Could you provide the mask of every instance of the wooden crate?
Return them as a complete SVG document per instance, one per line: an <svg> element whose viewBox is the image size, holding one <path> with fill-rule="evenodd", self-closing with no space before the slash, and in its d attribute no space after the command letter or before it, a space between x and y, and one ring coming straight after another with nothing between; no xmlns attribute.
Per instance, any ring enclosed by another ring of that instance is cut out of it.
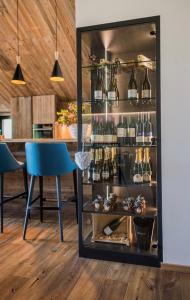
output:
<svg viewBox="0 0 190 300"><path fill-rule="evenodd" d="M114 220L116 220L120 217L117 215L104 215L92 214L92 228L93 230L92 241L96 242L115 243L120 244L124 244L128 246L131 244L132 238L132 224L131 226L132 221L130 216L126 216L126 218L120 225L114 233L110 236L106 236L103 232L103 228L108 224Z"/></svg>

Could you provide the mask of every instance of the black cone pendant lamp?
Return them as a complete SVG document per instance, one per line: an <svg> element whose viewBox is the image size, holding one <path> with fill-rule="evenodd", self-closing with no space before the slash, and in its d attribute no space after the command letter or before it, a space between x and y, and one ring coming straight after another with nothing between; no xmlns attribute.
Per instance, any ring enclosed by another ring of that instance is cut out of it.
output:
<svg viewBox="0 0 190 300"><path fill-rule="evenodd" d="M18 5L18 1L20 0L17 0L17 54L16 59L17 63L15 72L11 81L13 84L22 85L26 84L25 80L24 79L20 64L19 47L19 18L18 11L19 13Z"/></svg>
<svg viewBox="0 0 190 300"><path fill-rule="evenodd" d="M55 53L55 61L51 77L50 76L50 80L56 82L60 82L64 81L64 80L61 69L59 64L58 57L59 55L57 49L57 0L55 0L55 5L56 21L56 36Z"/></svg>

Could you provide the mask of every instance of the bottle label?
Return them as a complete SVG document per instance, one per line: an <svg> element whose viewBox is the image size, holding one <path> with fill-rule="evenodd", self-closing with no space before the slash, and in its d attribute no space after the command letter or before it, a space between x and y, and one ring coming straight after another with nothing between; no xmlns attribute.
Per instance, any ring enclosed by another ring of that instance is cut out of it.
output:
<svg viewBox="0 0 190 300"><path fill-rule="evenodd" d="M131 98L137 98L137 90L135 89L129 89L128 92L128 96L129 100Z"/></svg>
<svg viewBox="0 0 190 300"><path fill-rule="evenodd" d="M103 142L103 136L98 134L97 136L96 134L96 142L99 143Z"/></svg>
<svg viewBox="0 0 190 300"><path fill-rule="evenodd" d="M146 182L150 182L151 180L151 174L149 173L144 173L143 176L143 181Z"/></svg>
<svg viewBox="0 0 190 300"><path fill-rule="evenodd" d="M112 138L112 142L115 142L116 144L117 140L117 135L113 135Z"/></svg>
<svg viewBox="0 0 190 300"><path fill-rule="evenodd" d="M103 171L102 174L102 178L106 180L107 179L109 179L109 172L107 171Z"/></svg>
<svg viewBox="0 0 190 300"><path fill-rule="evenodd" d="M108 134L104 135L104 141L105 143L109 143L112 142L112 136L113 135Z"/></svg>
<svg viewBox="0 0 190 300"><path fill-rule="evenodd" d="M96 135L92 134L91 133L91 138L90 138L92 143L95 143L96 141Z"/></svg>
<svg viewBox="0 0 190 300"><path fill-rule="evenodd" d="M95 90L94 93L94 98L97 100L102 100L103 96L102 91L100 90Z"/></svg>
<svg viewBox="0 0 190 300"><path fill-rule="evenodd" d="M151 98L151 90L142 90L142 98Z"/></svg>
<svg viewBox="0 0 190 300"><path fill-rule="evenodd" d="M136 142L139 143L144 143L144 134L142 135L137 135L136 138Z"/></svg>
<svg viewBox="0 0 190 300"><path fill-rule="evenodd" d="M108 91L108 100L116 100L116 92L114 91Z"/></svg>
<svg viewBox="0 0 190 300"><path fill-rule="evenodd" d="M142 183L143 181L143 176L139 174L135 174L133 177L133 182L136 183Z"/></svg>
<svg viewBox="0 0 190 300"><path fill-rule="evenodd" d="M94 171L93 176L93 181L100 181L100 174L99 173L95 173Z"/></svg>
<svg viewBox="0 0 190 300"><path fill-rule="evenodd" d="M129 136L130 138L135 137L135 128L129 128Z"/></svg>
<svg viewBox="0 0 190 300"><path fill-rule="evenodd" d="M153 137L152 132L146 132L144 138L144 142L147 143L151 143L152 141L152 135Z"/></svg>
<svg viewBox="0 0 190 300"><path fill-rule="evenodd" d="M113 232L109 226L108 226L104 229L104 233L109 236L109 234L110 236Z"/></svg>
<svg viewBox="0 0 190 300"><path fill-rule="evenodd" d="M124 128L117 128L117 137L122 138L122 137L126 137L126 129Z"/></svg>

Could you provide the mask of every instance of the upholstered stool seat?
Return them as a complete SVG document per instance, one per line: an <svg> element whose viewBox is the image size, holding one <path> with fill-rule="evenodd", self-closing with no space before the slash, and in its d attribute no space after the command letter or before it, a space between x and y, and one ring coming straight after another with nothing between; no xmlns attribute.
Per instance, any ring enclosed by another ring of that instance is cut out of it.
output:
<svg viewBox="0 0 190 300"><path fill-rule="evenodd" d="M13 156L6 143L0 143L0 206L1 214L0 212L1 218L1 233L3 233L3 228L4 208L4 204L7 202L23 196L27 197L28 191L27 179L27 175L25 165L25 163L17 161L14 156ZM25 191L14 196L10 197L5 197L4 194L4 173L11 172L15 171L20 169L24 170L23 171L24 181L24 185Z"/></svg>
<svg viewBox="0 0 190 300"><path fill-rule="evenodd" d="M31 175L29 192L28 197L25 219L24 226L23 235L23 239L25 239L28 221L28 217L32 206L32 197L35 179L38 175L42 181L43 176L55 176L56 178L57 205L58 214L60 230L60 238L62 242L63 240L62 213L61 188L61 176L66 175L70 173L75 172L77 167L75 163L71 159L66 144L61 142L45 143L35 143L33 142L25 144L26 154L27 172ZM41 195L43 191L43 185L41 184ZM75 196L77 196L76 189L75 191ZM45 209L51 209L50 207ZM56 209L53 206L52 209ZM76 181L75 186L76 188ZM76 203L77 205L77 198Z"/></svg>

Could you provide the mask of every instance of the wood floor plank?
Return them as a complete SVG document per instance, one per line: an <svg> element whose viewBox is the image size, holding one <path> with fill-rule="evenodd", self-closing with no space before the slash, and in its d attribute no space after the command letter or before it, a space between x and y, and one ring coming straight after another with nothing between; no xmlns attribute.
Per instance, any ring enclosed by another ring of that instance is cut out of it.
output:
<svg viewBox="0 0 190 300"><path fill-rule="evenodd" d="M19 212L16 214L7 212L5 220L5 233L0 236L0 300L108 300L190 300L190 274L164 270L153 268L113 262L86 259L78 257L77 226L74 212L76 207L70 206L64 210L64 243L59 242L59 230L56 213L50 213L46 214L44 223L39 223L39 213L34 213L29 222L26 241L22 241L22 233L23 213Z"/></svg>

